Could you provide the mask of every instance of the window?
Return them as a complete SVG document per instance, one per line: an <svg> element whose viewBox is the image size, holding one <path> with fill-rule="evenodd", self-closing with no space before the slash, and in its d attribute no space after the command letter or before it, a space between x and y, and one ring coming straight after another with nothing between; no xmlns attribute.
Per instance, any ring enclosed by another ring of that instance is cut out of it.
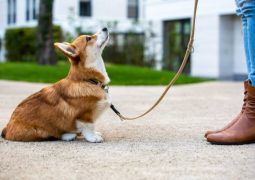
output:
<svg viewBox="0 0 255 180"><path fill-rule="evenodd" d="M91 0L81 0L79 6L79 15L82 16L87 17L91 16L92 12L91 14L91 8L92 10L91 5Z"/></svg>
<svg viewBox="0 0 255 180"><path fill-rule="evenodd" d="M128 18L133 18L137 19L138 17L138 9L139 5L138 0L128 0Z"/></svg>
<svg viewBox="0 0 255 180"><path fill-rule="evenodd" d="M36 8L36 0L33 0L32 3L32 18L33 20L37 19Z"/></svg>
<svg viewBox="0 0 255 180"><path fill-rule="evenodd" d="M169 21L165 21L164 24L164 68L169 70L176 71L178 70L181 64L183 57L185 53L186 49L189 39L190 30L191 28L190 19L180 19L182 20ZM185 75L190 73L190 62L189 60L184 70Z"/></svg>
<svg viewBox="0 0 255 180"><path fill-rule="evenodd" d="M16 0L8 0L7 8L8 12L7 21L8 24L12 24L16 23Z"/></svg>
<svg viewBox="0 0 255 180"><path fill-rule="evenodd" d="M37 0L26 0L26 21L35 20L37 19Z"/></svg>
<svg viewBox="0 0 255 180"><path fill-rule="evenodd" d="M26 20L29 21L30 17L30 13L29 8L30 10L30 0L26 0Z"/></svg>

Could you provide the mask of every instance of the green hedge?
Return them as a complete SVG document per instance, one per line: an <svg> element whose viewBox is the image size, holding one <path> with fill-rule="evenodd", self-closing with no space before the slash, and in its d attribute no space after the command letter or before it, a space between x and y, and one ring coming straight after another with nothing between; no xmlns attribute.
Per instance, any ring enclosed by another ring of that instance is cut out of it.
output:
<svg viewBox="0 0 255 180"><path fill-rule="evenodd" d="M5 41L6 57L7 61L17 61L28 62L35 61L36 59L36 28L13 28L15 29L10 29L6 30L5 37ZM54 26L53 29L53 34L54 42L61 41L62 41L62 31L60 27L61 26ZM64 57L62 55L57 53L58 59L60 59Z"/></svg>
<svg viewBox="0 0 255 180"><path fill-rule="evenodd" d="M106 47L103 54L104 58L105 61L108 62L116 64L129 64L141 66L147 65L146 64L144 60L144 34L140 34L132 33L128 32L130 33L124 33L120 34L112 33L110 36L110 42Z"/></svg>

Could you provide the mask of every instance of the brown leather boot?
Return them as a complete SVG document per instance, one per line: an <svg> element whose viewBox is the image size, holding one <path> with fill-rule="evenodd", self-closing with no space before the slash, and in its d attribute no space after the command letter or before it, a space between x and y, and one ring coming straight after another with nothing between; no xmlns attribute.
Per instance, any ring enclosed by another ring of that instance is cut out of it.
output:
<svg viewBox="0 0 255 180"><path fill-rule="evenodd" d="M225 130L233 125L240 117L242 113L245 109L247 97L247 88L249 81L247 80L245 81L244 82L244 96L242 109L240 113L229 123L224 127L218 130L211 131L207 131L204 136L206 139L208 135L213 133L217 133Z"/></svg>
<svg viewBox="0 0 255 180"><path fill-rule="evenodd" d="M241 114L241 115L237 121L230 127L222 131L217 133L209 134L207 137L207 141L217 144L243 144L248 143L255 142L255 87L254 87L249 84L248 83L247 90L247 100L246 102L245 109Z"/></svg>

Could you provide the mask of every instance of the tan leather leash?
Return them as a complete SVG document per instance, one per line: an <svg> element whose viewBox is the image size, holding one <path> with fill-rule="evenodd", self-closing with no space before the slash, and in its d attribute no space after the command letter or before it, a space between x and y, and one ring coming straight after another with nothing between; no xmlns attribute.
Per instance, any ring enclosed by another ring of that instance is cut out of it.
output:
<svg viewBox="0 0 255 180"><path fill-rule="evenodd" d="M140 118L144 116L153 110L162 100L167 93L170 88L176 81L179 77L181 73L182 73L185 66L186 65L191 52L193 51L193 46L195 30L196 16L197 12L198 0L195 0L194 6L194 10L192 20L192 25L189 42L188 44L184 58L180 67L176 74L167 86L163 93L162 94L159 98L154 104L154 105L141 115L134 117L128 117L124 116L115 108L113 104L110 106L113 111L119 116L121 120L134 120Z"/></svg>

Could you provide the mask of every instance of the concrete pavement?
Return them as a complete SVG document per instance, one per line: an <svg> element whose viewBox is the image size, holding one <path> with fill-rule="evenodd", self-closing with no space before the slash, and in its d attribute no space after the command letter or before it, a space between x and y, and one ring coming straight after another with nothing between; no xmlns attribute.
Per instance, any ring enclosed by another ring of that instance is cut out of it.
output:
<svg viewBox="0 0 255 180"><path fill-rule="evenodd" d="M219 128L226 124L232 117L238 113L242 105L243 90L242 83L230 82L209 82L199 84L175 86L159 106L151 113L142 119L131 122L121 122L110 109L98 120L97 130L102 132L105 141L100 144L92 144L81 139L71 142L56 141L50 142L32 142L28 143L16 142L10 142L0 138L0 179L101 179L204 179L255 179L255 144L236 146L224 146L212 145L206 142L203 136L206 130ZM113 86L110 91L115 106L125 115L136 115L147 109L163 91L164 87L149 86L125 87ZM0 130L4 127L8 121L13 110L20 101L32 93L42 88L45 84L28 83L7 81L0 81Z"/></svg>

